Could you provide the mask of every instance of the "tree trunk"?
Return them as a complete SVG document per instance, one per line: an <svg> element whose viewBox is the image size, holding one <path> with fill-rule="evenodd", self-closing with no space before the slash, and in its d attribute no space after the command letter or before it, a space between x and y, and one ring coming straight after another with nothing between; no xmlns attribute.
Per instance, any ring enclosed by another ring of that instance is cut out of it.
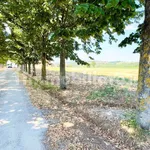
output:
<svg viewBox="0 0 150 150"><path fill-rule="evenodd" d="M24 64L21 64L21 69L20 67L22 73L24 70Z"/></svg>
<svg viewBox="0 0 150 150"><path fill-rule="evenodd" d="M28 68L27 67L27 63L25 63L25 72L27 72Z"/></svg>
<svg viewBox="0 0 150 150"><path fill-rule="evenodd" d="M65 53L63 49L60 54L60 89L66 89L66 77L65 64Z"/></svg>
<svg viewBox="0 0 150 150"><path fill-rule="evenodd" d="M23 71L26 71L25 66L25 62L23 65Z"/></svg>
<svg viewBox="0 0 150 150"><path fill-rule="evenodd" d="M46 53L42 53L42 67L41 80L46 80Z"/></svg>
<svg viewBox="0 0 150 150"><path fill-rule="evenodd" d="M36 76L36 72L35 63L33 61L32 67L33 65L33 69L32 76Z"/></svg>
<svg viewBox="0 0 150 150"><path fill-rule="evenodd" d="M139 109L138 118L138 122L143 129L150 129L150 0L146 0L145 3L145 18L143 30L142 35L142 42L143 40L142 50L140 54L140 64L139 71L138 88L138 93Z"/></svg>
<svg viewBox="0 0 150 150"><path fill-rule="evenodd" d="M28 65L28 74L31 74L31 62L29 60Z"/></svg>

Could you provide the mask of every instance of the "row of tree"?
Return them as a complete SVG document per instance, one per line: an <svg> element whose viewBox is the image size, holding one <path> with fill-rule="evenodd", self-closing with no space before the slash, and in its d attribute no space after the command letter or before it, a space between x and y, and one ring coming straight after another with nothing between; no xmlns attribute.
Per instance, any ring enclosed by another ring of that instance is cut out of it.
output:
<svg viewBox="0 0 150 150"><path fill-rule="evenodd" d="M77 50L82 50L88 54L93 53L100 54L101 50L101 43L105 40L104 35L109 35L109 42L116 40L113 33L124 34L125 26L141 16L140 8L145 4L145 21L140 31L139 34L134 34L130 36L130 40L124 41L124 43L132 43L131 41L137 42L141 38L143 42L137 43L141 46L139 50L141 54L140 65L138 93L138 99L140 103L140 109L138 117L139 122L143 128L150 129L150 103L149 105L150 97L150 48L149 44L150 36L150 0L99 0L12 0L0 0L0 51L1 61L5 61L8 56L15 60L30 74L31 72L31 65L33 65L33 75L36 75L35 65L40 59L42 63L41 79L46 81L46 60L51 60L54 56L60 58L60 89L66 89L65 64L65 59L70 59L75 61L79 64L84 65L88 63L82 60L77 54ZM4 32L8 25L11 33Z"/></svg>
<svg viewBox="0 0 150 150"><path fill-rule="evenodd" d="M79 0L21 0L23 1L15 0L15 1L9 0L2 0L0 3L0 7L1 21L10 28L11 32L10 34L6 36L7 40L7 50L10 54L13 59L15 58L19 64L23 65L26 71L28 67L28 72L31 73L31 63L33 66L33 75L36 75L35 65L40 59L42 63L42 68L41 79L46 81L46 60L52 60L52 56L60 57L60 89L66 89L65 64L65 59L70 59L75 61L79 64L85 65L87 63L79 58L76 51L83 49L87 54L92 53L100 54L101 50L100 44L104 41L104 34L108 34L110 42L115 39L112 33L124 34L124 30L126 25L130 22L132 17L133 18L140 13L135 10L140 7L140 3L136 3L132 0L125 0L127 1L119 0L97 0L95 1Z"/></svg>

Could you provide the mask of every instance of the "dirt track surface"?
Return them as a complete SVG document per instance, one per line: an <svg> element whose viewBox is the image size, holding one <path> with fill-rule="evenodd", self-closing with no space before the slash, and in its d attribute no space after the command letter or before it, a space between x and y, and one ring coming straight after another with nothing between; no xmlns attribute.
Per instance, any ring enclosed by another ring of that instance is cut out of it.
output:
<svg viewBox="0 0 150 150"><path fill-rule="evenodd" d="M47 127L47 125L45 121L42 117L42 115L40 111L31 104L28 94L24 87L19 81L17 74L11 69L6 69L5 71L1 72L0 73L0 150L44 150L46 149L44 144L43 143L43 139L45 131Z"/></svg>
<svg viewBox="0 0 150 150"><path fill-rule="evenodd" d="M37 107L46 110L44 114L45 114L45 117L49 123L49 126L47 132L47 137L46 142L52 150L117 150L119 149L117 145L109 138L105 138L99 129L99 128L88 122L80 113L77 108L72 105L67 105L69 104L61 102L61 96L59 99L57 96L58 93L53 91L55 94L50 95L46 89L46 91L42 89L35 84L35 81L33 84L33 78L25 73L26 74L20 74L20 78L26 86L26 89L27 87L32 103Z"/></svg>

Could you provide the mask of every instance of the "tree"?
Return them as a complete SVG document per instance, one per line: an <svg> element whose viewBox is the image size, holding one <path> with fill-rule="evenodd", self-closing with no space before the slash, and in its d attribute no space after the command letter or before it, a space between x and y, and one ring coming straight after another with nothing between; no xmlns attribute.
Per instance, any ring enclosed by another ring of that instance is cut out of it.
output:
<svg viewBox="0 0 150 150"><path fill-rule="evenodd" d="M81 40L83 47L82 49L88 54L93 53L99 54L101 50L100 43L104 41L103 34L109 34L110 42L115 39L112 33L116 32L119 34L124 34L124 30L126 23L130 22L130 18L136 15L135 9L139 7L133 0L128 1L116 0L111 0L107 1L103 0L99 1L82 0L77 1L66 0L62 1L53 1L50 6L48 3L47 6L52 12L52 20L53 24L51 30L53 34L52 39L54 38L58 46L58 56L60 56L60 89L66 89L65 64L65 59L70 58L71 60L75 60L78 64L88 64L81 60L75 52L75 50L79 50L79 42L74 40L77 36ZM77 49L76 48L75 44L77 45ZM94 49L91 48L94 46Z"/></svg>
<svg viewBox="0 0 150 150"><path fill-rule="evenodd" d="M2 18L4 17L0 14L0 63L4 64L4 62L5 64L7 60L7 56L8 52L6 48L6 37L7 35L5 29L5 25Z"/></svg>
<svg viewBox="0 0 150 150"><path fill-rule="evenodd" d="M135 33L133 33L127 38L122 41L119 46L125 46L128 44L132 44L132 42L137 43L138 45L138 46L134 52L139 52L140 54L139 72L138 83L138 90L137 90L139 106L138 111L137 121L142 128L145 129L149 130L150 128L150 118L149 120L150 112L150 70L150 44L149 39L150 41L150 34L149 36L150 30L150 11L149 13L150 6L150 2L149 0L145 0L145 19L143 24L139 25L139 27Z"/></svg>
<svg viewBox="0 0 150 150"><path fill-rule="evenodd" d="M119 46L127 46L125 45L130 44L133 42L138 44L138 46L134 52L139 52L140 54L139 72L138 83L138 91L137 89L138 95L138 103L139 101L138 115L137 120L141 127L148 130L150 129L150 118L149 120L150 112L150 72L149 70L150 66L150 44L149 39L150 41L150 34L149 36L150 30L150 11L149 13L150 6L150 2L149 0L145 0L145 19L143 24L139 25L139 27L136 33L132 33L129 37L122 41Z"/></svg>
<svg viewBox="0 0 150 150"><path fill-rule="evenodd" d="M32 49L36 50L37 54L42 57L42 79L46 80L46 58L54 56L60 57L60 89L66 89L65 62L65 60L69 58L75 61L79 64L87 64L87 62L82 61L79 57L76 52L77 50L81 49L80 44L83 50L88 54L93 53L100 54L101 50L100 43L104 41L104 35L107 34L109 35L109 41L116 40L112 33L124 34L124 31L126 24L131 23L130 18L134 18L137 14L135 10L141 6L133 0L97 0L93 1L89 0L80 0L76 1L72 0L66 0L62 1L55 0L33 1L17 1L5 0L0 3L4 4L0 7L0 11L7 19L7 21L12 23L21 29L24 35L28 37L25 41L25 45L28 45L29 42L31 46L25 46L26 50L29 58L32 53ZM94 45L94 49L92 48Z"/></svg>
<svg viewBox="0 0 150 150"><path fill-rule="evenodd" d="M79 49L79 45L82 45L83 50L87 53L96 52L96 53L100 53L99 44L97 44L97 49L93 50L91 49L90 45L92 42L84 38L81 42L80 38L77 39L79 40L75 40L76 37L78 37L80 31L78 31L82 28L81 25L81 18L78 17L75 13L76 6L80 3L78 1L66 0L62 1L53 1L50 6L48 2L47 6L48 10L52 10L51 16L52 20L50 21L52 22L51 29L51 34L50 39L51 43L55 43L55 47L54 45L55 51L55 56L60 57L60 88L62 89L66 89L66 77L65 64L65 60L69 58L70 59L75 61L79 64L85 65L87 63L81 60L77 54L76 51L80 50ZM94 39L93 42L96 46L96 42ZM87 38L89 39L91 37Z"/></svg>
<svg viewBox="0 0 150 150"><path fill-rule="evenodd" d="M135 49L133 53L140 53L141 50L142 52L142 41L141 36L143 25L143 23L139 25L137 30L136 31L136 32L131 33L128 38L127 36L119 45L119 47L125 47L129 44L130 46L132 43L136 43L138 45L136 49Z"/></svg>
<svg viewBox="0 0 150 150"><path fill-rule="evenodd" d="M44 5L44 1L32 2L34 1L13 1L7 0L4 2L0 2L2 3L0 12L5 16L7 23L11 26L15 26L15 28L19 28L20 29L23 36L16 40L14 41L16 42L11 44L14 45L19 43L19 47L21 46L21 48L24 52L23 59L20 57L18 57L25 61L24 62L25 66L25 70L27 70L27 63L28 65L28 72L30 75L31 71L31 62L33 65L33 75L35 75L35 65L41 56L42 67L41 72L41 78L42 80L46 80L46 59L52 60L50 58L51 51L50 53L48 48L49 44L48 39L49 29L47 25L48 24L47 20L49 16L47 12L45 15ZM16 48L17 52L18 54L18 50Z"/></svg>
<svg viewBox="0 0 150 150"><path fill-rule="evenodd" d="M142 128L147 129L149 130L150 128L150 41L150 10L150 2L149 0L145 0L145 17L144 24L142 30L142 36L141 34L142 40L142 49L140 53L140 62L139 71L138 88L138 100L140 104L139 106L139 110L138 121Z"/></svg>

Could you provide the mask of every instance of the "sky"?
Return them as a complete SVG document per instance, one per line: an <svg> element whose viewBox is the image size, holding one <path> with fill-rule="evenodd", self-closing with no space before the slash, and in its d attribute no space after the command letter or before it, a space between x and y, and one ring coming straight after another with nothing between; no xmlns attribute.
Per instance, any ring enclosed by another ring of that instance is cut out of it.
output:
<svg viewBox="0 0 150 150"><path fill-rule="evenodd" d="M138 24L134 23L135 24L128 25L125 30L125 35L121 35L119 36L115 35L115 38L119 40L116 42L111 43L113 44L109 44L108 40L106 38L106 42L105 42L101 44L102 50L100 55L92 54L94 55L92 55L95 61L117 61L134 62L138 62L139 60L139 54L134 54L133 52L137 46L136 44L128 45L127 47L123 47L123 48L118 47L118 45L122 40L133 32L136 31ZM89 60L88 57L89 56L82 51L78 52L78 53L81 59L85 60Z"/></svg>
<svg viewBox="0 0 150 150"><path fill-rule="evenodd" d="M127 47L123 47L123 48L118 47L118 44L126 37L131 34L131 33L136 31L138 24L136 23L134 23L127 26L126 27L125 31L125 35L119 35L121 36L115 35L116 40L117 38L118 40L119 41L111 43L110 45L107 39L107 37L105 42L101 44L102 49L101 54L98 55L94 54L90 54L94 59L94 61L116 61L133 62L139 62L139 54L134 54L133 52L137 46L136 44L128 45ZM85 61L92 61L89 58L89 56L81 50L82 51L78 51L77 53L80 58ZM10 32L10 30L8 26L6 24L6 30L9 34ZM58 63L59 62L59 58L54 58L54 62ZM70 60L67 60L67 62L70 62Z"/></svg>
<svg viewBox="0 0 150 150"><path fill-rule="evenodd" d="M139 58L140 56L137 52L136 54L132 52L136 49L137 45L137 44L128 45L127 47L123 47L123 48L118 47L118 45L124 38L129 36L132 32L135 32L139 24L135 23L131 23L133 24L127 25L125 31L125 35L119 35L121 36L115 35L116 40L117 38L118 40L119 41L111 43L110 45L108 41L107 38L105 42L101 44L102 49L101 54L98 55L94 54L90 54L94 59L94 61L105 61L110 62L115 61L132 62L139 62ZM86 53L85 53L81 50L82 51L78 51L77 53L80 58L85 61L91 61ZM54 58L54 62L57 63L59 62L59 58ZM70 62L70 60L67 60L67 62Z"/></svg>

